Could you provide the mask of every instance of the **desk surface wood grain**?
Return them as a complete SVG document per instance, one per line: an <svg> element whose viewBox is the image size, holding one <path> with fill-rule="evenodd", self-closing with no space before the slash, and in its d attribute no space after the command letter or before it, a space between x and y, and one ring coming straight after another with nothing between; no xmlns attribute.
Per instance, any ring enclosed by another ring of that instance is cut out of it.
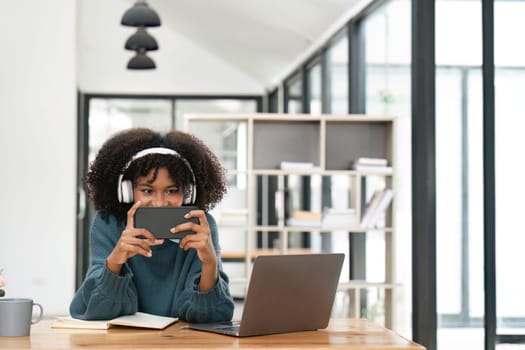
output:
<svg viewBox="0 0 525 350"><path fill-rule="evenodd" d="M126 327L113 328L106 330L55 329L51 328L52 320L43 320L39 323L32 326L30 337L0 337L0 349L77 349L81 348L98 349L146 349L150 350L174 348L181 349L228 349L232 348L249 349L335 349L378 350L382 349L395 350L421 350L425 348L400 336L394 332L364 319L332 319L327 329L321 330L239 338L192 330L186 328L184 322L179 322L161 331Z"/></svg>

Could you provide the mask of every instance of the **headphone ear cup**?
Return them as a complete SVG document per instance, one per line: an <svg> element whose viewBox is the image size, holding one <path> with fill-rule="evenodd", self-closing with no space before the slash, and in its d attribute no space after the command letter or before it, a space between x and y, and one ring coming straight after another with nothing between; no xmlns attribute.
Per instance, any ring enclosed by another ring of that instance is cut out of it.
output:
<svg viewBox="0 0 525 350"><path fill-rule="evenodd" d="M131 181L127 180L123 181L122 181L120 190L121 194L121 202L124 203L132 203L133 201L133 186Z"/></svg>
<svg viewBox="0 0 525 350"><path fill-rule="evenodd" d="M193 184L190 189L190 192L188 196L184 198L183 203L183 204L188 205L192 205L195 203L196 197L196 188Z"/></svg>
<svg viewBox="0 0 525 350"><path fill-rule="evenodd" d="M196 194L197 189L195 185L192 185L191 191L191 195L190 200L191 200L191 204L195 204L196 200L196 196L197 192Z"/></svg>

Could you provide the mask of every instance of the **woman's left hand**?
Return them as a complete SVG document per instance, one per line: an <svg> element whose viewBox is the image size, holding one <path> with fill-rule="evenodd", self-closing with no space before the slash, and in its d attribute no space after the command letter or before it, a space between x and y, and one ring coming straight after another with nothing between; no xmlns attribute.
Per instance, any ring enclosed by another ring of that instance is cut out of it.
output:
<svg viewBox="0 0 525 350"><path fill-rule="evenodd" d="M211 289L215 284L218 278L217 265L217 258L213 244L209 225L205 215L205 212L201 210L193 210L185 215L185 218L199 218L199 224L192 222L186 222L171 229L171 233L175 233L189 230L195 232L194 234L186 234L180 241L179 246L186 251L191 248L196 249L199 258L203 265L199 290L204 291Z"/></svg>

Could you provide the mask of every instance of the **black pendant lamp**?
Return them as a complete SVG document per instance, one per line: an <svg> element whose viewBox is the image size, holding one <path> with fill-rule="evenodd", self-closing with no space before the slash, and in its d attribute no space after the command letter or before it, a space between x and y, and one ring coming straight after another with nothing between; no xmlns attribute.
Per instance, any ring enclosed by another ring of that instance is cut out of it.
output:
<svg viewBox="0 0 525 350"><path fill-rule="evenodd" d="M132 26L137 27L141 26L148 27L157 27L161 25L160 17L158 15L154 10L150 8L146 2L138 0L132 7L125 12L120 23L125 26Z"/></svg>
<svg viewBox="0 0 525 350"><path fill-rule="evenodd" d="M125 49L135 51L135 56L131 58L127 65L127 69L137 69L139 70L152 69L156 68L154 61L146 55L147 51L158 50L158 45L155 39L146 31L146 27L158 27L161 23L158 14L145 3L147 2L138 0L132 7L125 12L121 20L121 25L128 26L138 27L136 32L128 38L125 44Z"/></svg>
<svg viewBox="0 0 525 350"><path fill-rule="evenodd" d="M134 69L139 70L152 69L156 68L155 62L149 57L146 55L146 51L143 49L139 49L141 50L136 51L136 55L130 59L130 60L127 65L128 70L129 69Z"/></svg>
<svg viewBox="0 0 525 350"><path fill-rule="evenodd" d="M134 50L136 51L140 49L144 49L147 51L158 50L158 45L155 39L150 35L146 31L144 27L139 27L135 34L134 34L128 38L125 44L125 49L130 50Z"/></svg>

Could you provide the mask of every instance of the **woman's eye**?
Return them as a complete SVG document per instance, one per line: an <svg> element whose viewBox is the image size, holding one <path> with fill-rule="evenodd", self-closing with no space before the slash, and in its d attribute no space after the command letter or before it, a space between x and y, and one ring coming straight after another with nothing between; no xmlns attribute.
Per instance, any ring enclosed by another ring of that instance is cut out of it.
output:
<svg viewBox="0 0 525 350"><path fill-rule="evenodd" d="M152 190L150 189L142 189L141 192L145 194L151 194L152 192Z"/></svg>
<svg viewBox="0 0 525 350"><path fill-rule="evenodd" d="M166 193L170 195L174 195L179 193L179 190L177 189L170 189L166 190Z"/></svg>

